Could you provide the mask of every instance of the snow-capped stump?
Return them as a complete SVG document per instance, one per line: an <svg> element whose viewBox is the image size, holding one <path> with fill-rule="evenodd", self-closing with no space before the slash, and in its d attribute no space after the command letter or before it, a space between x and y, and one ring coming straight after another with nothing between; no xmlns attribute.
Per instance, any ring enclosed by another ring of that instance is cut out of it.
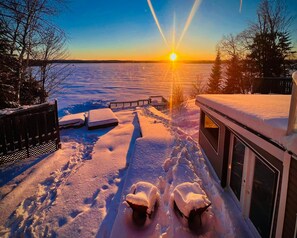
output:
<svg viewBox="0 0 297 238"><path fill-rule="evenodd" d="M174 189L173 194L174 208L178 213L180 215L188 220L188 225L190 230L196 233L199 233L202 226L202 222L201 217L202 215L207 209L211 204L206 195L198 183L185 182L179 185Z"/></svg>
<svg viewBox="0 0 297 238"><path fill-rule="evenodd" d="M64 116L63 117L59 119L59 124L60 128L78 127L83 126L85 122L85 113L78 113L76 114L72 114Z"/></svg>
<svg viewBox="0 0 297 238"><path fill-rule="evenodd" d="M107 108L104 108L100 109L90 110L88 113L88 121L87 126L88 124L88 129L104 128L107 127L114 126L118 125L118 119L111 109Z"/></svg>
<svg viewBox="0 0 297 238"><path fill-rule="evenodd" d="M131 186L131 193L129 193L126 197L126 201L132 209L133 210L132 217L133 220L135 224L139 226L143 226L145 224L146 220L147 217L151 219L155 209L157 205L157 202L159 195L157 187L147 182L139 182Z"/></svg>

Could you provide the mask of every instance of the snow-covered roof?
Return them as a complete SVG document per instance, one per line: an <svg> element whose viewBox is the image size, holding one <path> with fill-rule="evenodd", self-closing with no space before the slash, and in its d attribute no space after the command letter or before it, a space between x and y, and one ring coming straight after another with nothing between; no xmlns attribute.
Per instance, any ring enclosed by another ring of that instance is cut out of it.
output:
<svg viewBox="0 0 297 238"><path fill-rule="evenodd" d="M198 104L202 104L215 110L225 115L254 130L285 147L288 150L297 154L297 135L296 133L289 136L286 135L287 130L289 113L291 96L289 95L219 95L221 94L210 95L206 94L197 96L196 101Z"/></svg>

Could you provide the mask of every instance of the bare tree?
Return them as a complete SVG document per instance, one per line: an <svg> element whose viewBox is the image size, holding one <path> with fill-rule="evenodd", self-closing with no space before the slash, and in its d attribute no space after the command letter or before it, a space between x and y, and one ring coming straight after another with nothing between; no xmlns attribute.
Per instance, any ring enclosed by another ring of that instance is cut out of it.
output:
<svg viewBox="0 0 297 238"><path fill-rule="evenodd" d="M178 83L174 85L172 89L172 92L170 100L170 104L172 109L174 109L181 110L182 106L182 104L184 101L184 99L183 88L181 84Z"/></svg>
<svg viewBox="0 0 297 238"><path fill-rule="evenodd" d="M65 43L64 38L64 34L57 34L57 32L63 33L50 23L50 16L55 15L61 7L62 0L5 0L0 2L0 20L7 30L7 36L11 43L10 46L10 54L16 54L20 66L18 70L18 79L16 83L16 87L17 103L21 103L21 95L22 86L25 81L36 80L30 70L30 62L35 59L37 55L40 60L47 60L54 56L62 56L64 50L63 48ZM46 77L49 77L48 74L43 73L42 86L43 91L45 86ZM40 55L44 55L43 59Z"/></svg>
<svg viewBox="0 0 297 238"><path fill-rule="evenodd" d="M69 64L58 65L53 61L64 59L68 57L68 52L65 46L66 42L66 38L64 32L54 27L48 27L42 33L41 41L39 45L39 49L37 53L33 58L39 62L40 62L39 70L35 72L40 76L40 80L42 88L47 94L47 96L53 94L61 87L61 83L68 77L71 72ZM40 102L44 102L46 98L42 98Z"/></svg>
<svg viewBox="0 0 297 238"><path fill-rule="evenodd" d="M203 79L201 75L197 75L196 82L193 83L192 86L190 94L190 98L195 98L197 95L202 94L206 92L206 86L204 82L203 84Z"/></svg>
<svg viewBox="0 0 297 238"><path fill-rule="evenodd" d="M227 36L224 36L220 43L220 47L223 57L227 60L226 63L225 81L222 90L223 93L244 93L243 84L243 66L242 68L243 58L245 53L245 49L241 42L243 42L239 35L235 36L231 34Z"/></svg>

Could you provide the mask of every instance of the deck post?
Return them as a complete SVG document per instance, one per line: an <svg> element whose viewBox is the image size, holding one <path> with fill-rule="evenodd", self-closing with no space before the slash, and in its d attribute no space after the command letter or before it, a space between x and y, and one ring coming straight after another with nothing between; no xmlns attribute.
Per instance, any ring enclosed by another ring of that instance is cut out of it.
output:
<svg viewBox="0 0 297 238"><path fill-rule="evenodd" d="M288 125L287 130L287 135L288 135L297 130L296 126L297 122L297 71L295 71L292 75L293 81L291 99L290 108Z"/></svg>
<svg viewBox="0 0 297 238"><path fill-rule="evenodd" d="M56 144L57 142L56 146L58 146L55 148L59 149L61 148L60 137L59 123L58 116L58 110L57 99L55 99L54 109L55 111L56 129L57 131L57 140Z"/></svg>

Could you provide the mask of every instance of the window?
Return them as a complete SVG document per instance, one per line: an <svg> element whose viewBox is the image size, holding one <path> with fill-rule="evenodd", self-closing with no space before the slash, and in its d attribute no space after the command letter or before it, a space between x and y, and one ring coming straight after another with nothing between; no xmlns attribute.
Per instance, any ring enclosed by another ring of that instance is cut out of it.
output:
<svg viewBox="0 0 297 238"><path fill-rule="evenodd" d="M236 138L234 138L234 142L233 149L231 166L230 185L231 188L238 200L240 200L242 181L243 168L244 162L245 148L244 144Z"/></svg>
<svg viewBox="0 0 297 238"><path fill-rule="evenodd" d="M202 130L204 134L210 143L214 148L217 152L218 149L219 133L219 127L209 116L202 112Z"/></svg>
<svg viewBox="0 0 297 238"><path fill-rule="evenodd" d="M273 214L275 197L276 191L278 174L274 169L267 165L260 159L257 156L255 159L255 164L253 181L251 202L250 213L249 217L261 236L264 237L269 237L270 233L271 226Z"/></svg>

